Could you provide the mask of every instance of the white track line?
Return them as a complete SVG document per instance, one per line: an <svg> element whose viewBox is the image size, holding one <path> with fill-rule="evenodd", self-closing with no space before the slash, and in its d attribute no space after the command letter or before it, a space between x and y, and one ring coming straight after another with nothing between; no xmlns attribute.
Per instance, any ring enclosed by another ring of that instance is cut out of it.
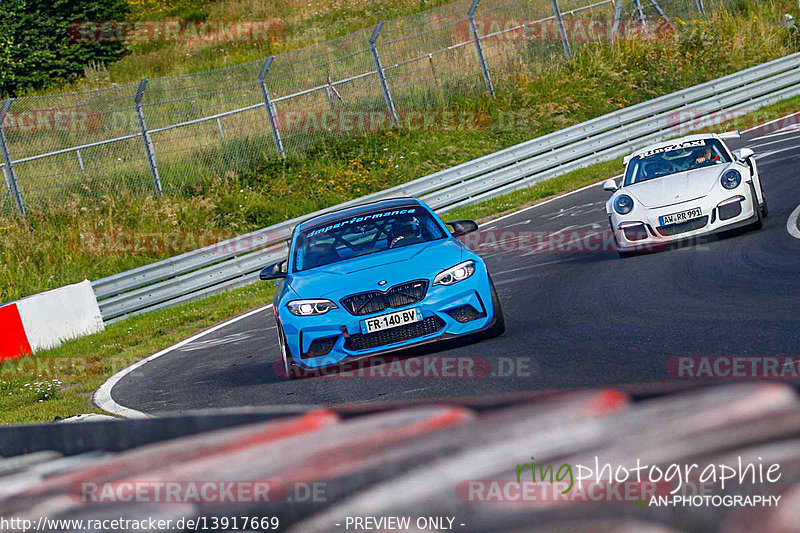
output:
<svg viewBox="0 0 800 533"><path fill-rule="evenodd" d="M747 133L767 126L786 119L791 116L799 114L796 112L794 112L784 116L750 128L742 131L741 133Z"/></svg>
<svg viewBox="0 0 800 533"><path fill-rule="evenodd" d="M96 392L93 397L94 404L104 411L126 418L150 418L148 414L121 405L114 401L111 395L112 389L122 378L150 362L172 351L229 325L271 308L274 304L269 304L212 327L142 360L118 372L108 379Z"/></svg>
<svg viewBox="0 0 800 533"><path fill-rule="evenodd" d="M547 204L556 200L569 196L596 186L602 185L606 180L580 188L543 201L507 214L487 222L487 227L484 229L491 229L497 222L527 211ZM623 176L620 174L612 178L617 179Z"/></svg>
<svg viewBox="0 0 800 533"><path fill-rule="evenodd" d="M790 235L795 238L800 239L800 230L798 227L798 218L800 218L800 205L798 205L793 211L790 215L787 221L787 230Z"/></svg>

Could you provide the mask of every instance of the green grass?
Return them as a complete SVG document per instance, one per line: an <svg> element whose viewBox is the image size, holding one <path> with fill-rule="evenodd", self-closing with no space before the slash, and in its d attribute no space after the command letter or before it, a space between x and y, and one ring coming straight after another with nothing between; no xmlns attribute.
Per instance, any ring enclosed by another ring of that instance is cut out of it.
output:
<svg viewBox="0 0 800 533"><path fill-rule="evenodd" d="M186 42L132 42L128 44L129 55L110 65L87 65L84 77L76 82L39 92L40 94L98 88L150 78L194 73L264 59L267 55L279 54L306 46L331 40L373 25L379 20L386 20L431 9L450 2L452 0L314 0L310 1L288 0L129 0L134 20L153 21L178 19L189 22L211 21L240 22L278 20L282 29L268 41L208 42L204 41Z"/></svg>

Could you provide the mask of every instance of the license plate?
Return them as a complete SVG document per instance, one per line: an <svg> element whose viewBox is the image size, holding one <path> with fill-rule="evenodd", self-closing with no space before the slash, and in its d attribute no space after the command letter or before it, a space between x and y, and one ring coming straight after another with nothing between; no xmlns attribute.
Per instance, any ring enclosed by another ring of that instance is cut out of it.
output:
<svg viewBox="0 0 800 533"><path fill-rule="evenodd" d="M422 321L422 314L420 308L415 308L378 316L361 321L361 329L362 333L371 333L393 328L412 323Z"/></svg>
<svg viewBox="0 0 800 533"><path fill-rule="evenodd" d="M689 209L689 210L661 216L659 218L660 225L663 226L685 222L702 216L702 211L700 207Z"/></svg>

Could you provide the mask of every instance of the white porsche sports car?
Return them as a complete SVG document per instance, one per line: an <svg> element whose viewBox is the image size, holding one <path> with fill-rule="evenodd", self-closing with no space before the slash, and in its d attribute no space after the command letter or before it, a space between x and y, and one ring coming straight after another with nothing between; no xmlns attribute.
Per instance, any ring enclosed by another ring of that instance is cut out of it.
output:
<svg viewBox="0 0 800 533"><path fill-rule="evenodd" d="M605 206L620 255L649 249L672 242L745 226L757 229L762 226L762 219L768 215L767 203L762 190L753 151L747 147L732 153L722 139L739 137L738 132L721 134L698 134L655 144L637 151L624 159L626 167L622 183L618 186L615 180L609 178L602 187L613 194Z"/></svg>

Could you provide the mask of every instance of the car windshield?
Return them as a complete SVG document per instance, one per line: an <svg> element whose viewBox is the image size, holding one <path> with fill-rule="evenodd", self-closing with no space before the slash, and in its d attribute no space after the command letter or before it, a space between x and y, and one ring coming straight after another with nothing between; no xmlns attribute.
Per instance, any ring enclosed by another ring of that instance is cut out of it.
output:
<svg viewBox="0 0 800 533"><path fill-rule="evenodd" d="M624 184L629 185L672 174L732 162L728 152L718 139L701 139L654 148L632 158L627 167Z"/></svg>
<svg viewBox="0 0 800 533"><path fill-rule="evenodd" d="M296 240L294 258L294 271L302 271L377 252L443 238L447 235L442 228L427 211L419 207L409 207L398 209L377 211L335 221L323 226L313 227L303 231Z"/></svg>

